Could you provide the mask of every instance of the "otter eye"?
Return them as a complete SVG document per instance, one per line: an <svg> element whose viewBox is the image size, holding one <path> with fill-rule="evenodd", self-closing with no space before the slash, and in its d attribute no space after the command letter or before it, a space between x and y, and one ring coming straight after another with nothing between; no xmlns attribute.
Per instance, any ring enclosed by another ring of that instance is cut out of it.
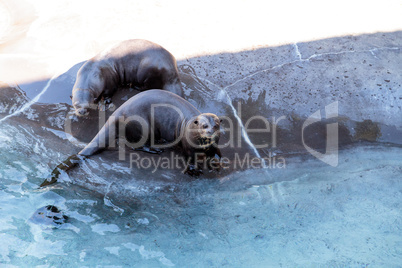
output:
<svg viewBox="0 0 402 268"><path fill-rule="evenodd" d="M193 122L195 123L193 124L196 124L197 126L198 122L197 120Z"/></svg>
<svg viewBox="0 0 402 268"><path fill-rule="evenodd" d="M206 125L203 125L204 130L205 129L208 128L208 125L204 124Z"/></svg>
<svg viewBox="0 0 402 268"><path fill-rule="evenodd" d="M222 119L220 119L219 122L222 123Z"/></svg>

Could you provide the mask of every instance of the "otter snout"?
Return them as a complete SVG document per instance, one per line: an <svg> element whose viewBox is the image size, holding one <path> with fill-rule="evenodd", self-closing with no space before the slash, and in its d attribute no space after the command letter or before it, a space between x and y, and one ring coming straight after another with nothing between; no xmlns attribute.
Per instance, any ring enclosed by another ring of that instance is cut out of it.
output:
<svg viewBox="0 0 402 268"><path fill-rule="evenodd" d="M207 138L215 140L215 138L219 138L220 134L220 120L214 115L209 115L211 116L206 116L200 120L199 124L201 129L202 135L203 136Z"/></svg>
<svg viewBox="0 0 402 268"><path fill-rule="evenodd" d="M212 128L209 129L205 131L205 136L210 137L212 137L216 135L219 135L219 130L216 130Z"/></svg>
<svg viewBox="0 0 402 268"><path fill-rule="evenodd" d="M72 101L73 106L75 110L75 114L78 116L85 116L89 114L89 109L94 109L94 95L91 90L87 89L74 88L73 90Z"/></svg>
<svg viewBox="0 0 402 268"><path fill-rule="evenodd" d="M87 108L80 108L76 109L76 115L79 116L85 116L89 114L89 112Z"/></svg>
<svg viewBox="0 0 402 268"><path fill-rule="evenodd" d="M209 137L219 136L220 134L220 126L219 124L211 125L213 126L206 124L204 124L203 127L204 131L205 129L205 134Z"/></svg>

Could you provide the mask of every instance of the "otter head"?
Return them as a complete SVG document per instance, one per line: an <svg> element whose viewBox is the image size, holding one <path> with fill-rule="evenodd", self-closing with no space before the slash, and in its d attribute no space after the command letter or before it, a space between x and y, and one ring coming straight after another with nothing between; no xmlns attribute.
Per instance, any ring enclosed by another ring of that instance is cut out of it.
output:
<svg viewBox="0 0 402 268"><path fill-rule="evenodd" d="M89 90L80 89L76 89L73 91L72 102L73 106L75 110L76 115L79 116L84 116L88 115L89 111L89 110L94 103L94 97L93 93Z"/></svg>
<svg viewBox="0 0 402 268"><path fill-rule="evenodd" d="M215 114L209 113L203 113L198 116L193 120L191 128L195 130L194 133L196 139L201 147L208 147L219 142L220 134L220 126L221 120Z"/></svg>

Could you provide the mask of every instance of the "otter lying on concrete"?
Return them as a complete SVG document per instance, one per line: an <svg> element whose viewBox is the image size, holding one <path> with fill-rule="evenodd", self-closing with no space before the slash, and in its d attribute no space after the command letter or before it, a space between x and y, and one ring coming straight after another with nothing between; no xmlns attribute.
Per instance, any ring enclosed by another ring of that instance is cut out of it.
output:
<svg viewBox="0 0 402 268"><path fill-rule="evenodd" d="M212 161L216 155L221 159L221 154L220 150L217 146L220 138L220 120L215 114L207 113L201 113L192 105L187 101L177 95L167 91L153 89L140 93L131 98L115 111L109 118L103 127L87 146L76 155L71 156L53 170L51 177L43 182L40 187L45 186L56 182L61 170L67 171L77 164L84 158L96 154L109 147L114 147L116 139L119 139L119 147L127 145L133 148L149 147L162 148L168 148L176 146L182 149L183 154L188 160L189 164L185 172L191 175L199 175L202 171L199 164L201 160ZM210 161L207 166L211 169ZM164 141L159 144L158 141Z"/></svg>
<svg viewBox="0 0 402 268"><path fill-rule="evenodd" d="M82 116L88 114L88 109L95 107L95 103L101 98L106 98L109 102L111 97L119 86L131 84L139 86L141 90L146 90L155 88L167 90L183 97L183 91L179 77L176 60L172 54L159 45L146 40L136 39L121 42L116 46L101 53L89 60L79 69L75 83L72 92L72 103L78 116Z"/></svg>

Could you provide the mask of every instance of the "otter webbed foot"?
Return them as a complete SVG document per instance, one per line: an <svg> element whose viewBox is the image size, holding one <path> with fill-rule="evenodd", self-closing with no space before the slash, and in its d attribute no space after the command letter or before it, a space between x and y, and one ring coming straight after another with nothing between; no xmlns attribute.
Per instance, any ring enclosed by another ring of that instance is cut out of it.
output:
<svg viewBox="0 0 402 268"><path fill-rule="evenodd" d="M103 104L105 103L99 105L99 110L103 112L109 110L111 110L115 107L113 103L107 104Z"/></svg>
<svg viewBox="0 0 402 268"><path fill-rule="evenodd" d="M184 172L184 173L189 175L192 176L199 176L204 173L203 172L201 169L200 169L195 165L188 165Z"/></svg>
<svg viewBox="0 0 402 268"><path fill-rule="evenodd" d="M163 152L163 150L158 148L147 146L143 146L139 148L134 148L134 150L141 151L153 154L159 154Z"/></svg>
<svg viewBox="0 0 402 268"><path fill-rule="evenodd" d="M104 99L103 100L105 105L109 105L112 104L112 100L111 97L104 97Z"/></svg>
<svg viewBox="0 0 402 268"><path fill-rule="evenodd" d="M115 107L113 103L112 104L112 100L111 97L103 97L98 103L98 107L100 111L112 110Z"/></svg>

